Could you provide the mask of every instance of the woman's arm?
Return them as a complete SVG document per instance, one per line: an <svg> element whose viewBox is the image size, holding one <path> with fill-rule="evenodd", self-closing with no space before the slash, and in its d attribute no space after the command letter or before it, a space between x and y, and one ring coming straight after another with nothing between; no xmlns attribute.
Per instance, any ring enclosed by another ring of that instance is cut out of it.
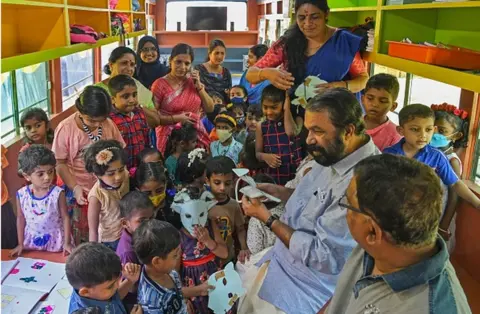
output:
<svg viewBox="0 0 480 314"><path fill-rule="evenodd" d="M257 84L267 79L268 73L269 68L276 68L284 63L285 56L284 55L283 47L278 41L271 46L265 55L253 66L248 69L245 77L247 81L253 84Z"/></svg>
<svg viewBox="0 0 480 314"><path fill-rule="evenodd" d="M68 253L72 253L73 247L71 243L71 227L70 218L68 214L65 193L63 190L60 194L58 202L59 211L63 222L64 232L64 254Z"/></svg>
<svg viewBox="0 0 480 314"><path fill-rule="evenodd" d="M349 73L352 78L351 80L346 81L347 87L351 92L356 93L362 91L365 87L369 78L367 70L365 67L365 63L361 57L360 53L357 52L353 60L349 70Z"/></svg>
<svg viewBox="0 0 480 314"><path fill-rule="evenodd" d="M202 102L204 109L206 113L210 113L214 111L214 105L215 105L213 100L210 96L206 91L204 85L198 92Z"/></svg>
<svg viewBox="0 0 480 314"><path fill-rule="evenodd" d="M88 193L88 189L82 187L82 186L78 185L74 176L71 172L67 163L67 160L61 159L57 159L57 163L56 170L58 174L69 189L73 191L74 196L78 204L82 205L86 204L86 199L83 193Z"/></svg>
<svg viewBox="0 0 480 314"><path fill-rule="evenodd" d="M99 236L98 233L101 204L97 198L95 197L90 197L88 201L89 201L88 206L88 217L89 237L89 241L92 242L99 242L98 240Z"/></svg>

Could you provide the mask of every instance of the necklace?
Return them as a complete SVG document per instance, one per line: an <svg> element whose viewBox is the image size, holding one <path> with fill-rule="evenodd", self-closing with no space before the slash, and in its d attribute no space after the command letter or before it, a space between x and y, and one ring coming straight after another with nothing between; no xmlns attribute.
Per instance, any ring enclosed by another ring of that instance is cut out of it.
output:
<svg viewBox="0 0 480 314"><path fill-rule="evenodd" d="M233 137L232 140L230 144L225 148L223 150L221 149L223 145L219 142L219 144L217 148L217 155L220 156L226 156L226 155L229 151L231 146L233 143Z"/></svg>
<svg viewBox="0 0 480 314"><path fill-rule="evenodd" d="M91 141L95 142L101 139L103 131L102 130L102 126L99 126L98 129L98 135L96 136L94 136L92 132L89 129L87 125L86 125L81 117L79 117L80 121L81 121L83 130L88 136Z"/></svg>

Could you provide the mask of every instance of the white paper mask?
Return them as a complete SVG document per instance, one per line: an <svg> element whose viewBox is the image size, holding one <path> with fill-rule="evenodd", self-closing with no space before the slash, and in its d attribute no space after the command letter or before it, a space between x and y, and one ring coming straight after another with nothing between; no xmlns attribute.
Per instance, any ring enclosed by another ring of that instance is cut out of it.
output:
<svg viewBox="0 0 480 314"><path fill-rule="evenodd" d="M299 105L305 108L309 100L315 96L316 95L315 90L316 90L315 86L321 84L327 83L326 81L322 80L316 76L308 76L302 84L298 86L298 87L295 92L296 99L292 101L292 104L299 106Z"/></svg>
<svg viewBox="0 0 480 314"><path fill-rule="evenodd" d="M177 193L172 204L172 209L180 214L182 224L189 233L193 235L194 227L196 225L204 227L206 224L208 217L208 212L217 202L214 198L213 194L207 191L203 192L199 199L192 199L185 189Z"/></svg>
<svg viewBox="0 0 480 314"><path fill-rule="evenodd" d="M229 262L224 270L216 272L209 277L208 282L209 285L215 286L215 289L209 291L209 300L208 307L214 311L214 313L227 313L239 298L245 294L245 290L242 285L242 282L238 273L234 270L233 263Z"/></svg>

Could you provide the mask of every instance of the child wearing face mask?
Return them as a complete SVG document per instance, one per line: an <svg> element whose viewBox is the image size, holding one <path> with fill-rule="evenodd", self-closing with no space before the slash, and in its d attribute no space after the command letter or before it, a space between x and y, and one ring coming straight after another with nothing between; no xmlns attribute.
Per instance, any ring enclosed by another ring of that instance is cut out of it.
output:
<svg viewBox="0 0 480 314"><path fill-rule="evenodd" d="M243 145L245 142L247 136L246 121L245 113L246 111L246 105L242 103L243 104L234 104L230 103L232 104L227 105L228 111L235 119L237 123L237 125L234 131L233 135L235 139L236 140Z"/></svg>
<svg viewBox="0 0 480 314"><path fill-rule="evenodd" d="M227 113L222 113L216 117L215 122L215 126L218 139L210 144L211 157L224 156L228 157L233 160L235 164L239 164L239 155L243 147L243 145L233 138L233 134L237 126L237 121L231 114Z"/></svg>
<svg viewBox="0 0 480 314"><path fill-rule="evenodd" d="M100 242L115 251L117 247L122 230L119 202L122 197L129 191L129 177L125 166L127 158L125 151L117 141L111 140L101 140L88 147L84 154L85 169L89 172L94 174L97 178L97 182L90 191L88 195L88 215L89 237L89 242Z"/></svg>

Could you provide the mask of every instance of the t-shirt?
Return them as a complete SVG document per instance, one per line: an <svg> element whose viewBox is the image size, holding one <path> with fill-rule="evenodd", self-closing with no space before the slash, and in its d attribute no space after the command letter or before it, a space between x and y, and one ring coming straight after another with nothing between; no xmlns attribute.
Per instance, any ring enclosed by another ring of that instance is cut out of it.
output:
<svg viewBox="0 0 480 314"><path fill-rule="evenodd" d="M95 308L100 309L99 313L122 314L127 314L127 313L120 297L118 291L114 294L112 298L104 301L96 300L80 296L76 290L74 289L71 295L68 313L74 312L80 309L91 308Z"/></svg>
<svg viewBox="0 0 480 314"><path fill-rule="evenodd" d="M235 164L239 164L239 155L243 148L243 145L235 140L236 139L232 138L232 141L229 146L225 146L220 143L220 141L215 141L210 144L210 149L212 158L213 157L220 156L224 156L228 157L233 160Z"/></svg>
<svg viewBox="0 0 480 314"><path fill-rule="evenodd" d="M381 151L397 143L403 137L396 131L397 125L390 120L387 120L386 122L380 125L373 129L367 130L366 129L366 133L371 136L374 143Z"/></svg>
<svg viewBox="0 0 480 314"><path fill-rule="evenodd" d="M125 264L130 262L131 263L140 264L140 263L136 254L134 251L132 243L132 235L125 229L123 229L118 245L116 251L116 253L120 258L122 265L126 265Z"/></svg>
<svg viewBox="0 0 480 314"><path fill-rule="evenodd" d="M178 184L182 183L176 179L176 171L178 160L174 155L170 155L166 160L165 163L165 167L172 182L173 182L178 185Z"/></svg>

